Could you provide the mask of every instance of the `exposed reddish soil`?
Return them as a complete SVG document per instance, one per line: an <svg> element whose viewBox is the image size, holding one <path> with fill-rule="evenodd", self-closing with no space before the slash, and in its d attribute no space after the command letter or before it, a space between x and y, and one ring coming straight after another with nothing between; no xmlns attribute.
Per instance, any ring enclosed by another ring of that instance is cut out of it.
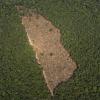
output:
<svg viewBox="0 0 100 100"><path fill-rule="evenodd" d="M38 63L42 66L43 70L43 74L48 87L52 95L55 88L58 84L69 79L73 74L73 73L76 68L76 64L72 59L70 56L70 55L66 49L62 46L60 39L61 35L60 30L55 27L51 22L47 20L42 16L38 14L38 15L34 13L33 12L32 16L23 16L22 19L22 24L24 25L25 29L26 30L30 45L31 45L36 53L36 58Z"/></svg>

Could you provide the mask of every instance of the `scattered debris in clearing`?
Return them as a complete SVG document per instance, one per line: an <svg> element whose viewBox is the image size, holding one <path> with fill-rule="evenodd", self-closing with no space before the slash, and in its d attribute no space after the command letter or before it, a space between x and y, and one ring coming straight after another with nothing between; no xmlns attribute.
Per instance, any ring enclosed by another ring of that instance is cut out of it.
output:
<svg viewBox="0 0 100 100"><path fill-rule="evenodd" d="M36 53L36 57L38 64L40 64L42 66L43 70L43 74L48 87L51 93L52 96L53 94L53 92L56 86L60 83L67 80L72 76L74 71L77 67L76 68L76 63L74 62L70 56L69 52L66 50L64 48L61 43L60 39L61 35L60 30L56 28L53 24L42 16L38 14L38 16L36 13L32 13L32 16L22 16L22 24L24 25L25 29L26 30L30 45L32 46Z"/></svg>

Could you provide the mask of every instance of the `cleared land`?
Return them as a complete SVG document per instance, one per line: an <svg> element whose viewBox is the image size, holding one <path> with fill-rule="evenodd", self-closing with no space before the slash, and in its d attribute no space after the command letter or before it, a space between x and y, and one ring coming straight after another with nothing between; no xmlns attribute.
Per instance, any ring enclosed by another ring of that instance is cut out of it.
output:
<svg viewBox="0 0 100 100"><path fill-rule="evenodd" d="M64 48L60 42L61 35L60 30L55 27L51 22L47 20L39 14L33 13L32 16L23 16L22 19L22 23L25 27L29 41L36 53L37 62L43 67L43 74L46 81L48 87L52 95L53 95L53 91L56 86L63 81L64 81L71 77L73 73L73 72L76 68L76 66L75 62L71 59L70 55Z"/></svg>

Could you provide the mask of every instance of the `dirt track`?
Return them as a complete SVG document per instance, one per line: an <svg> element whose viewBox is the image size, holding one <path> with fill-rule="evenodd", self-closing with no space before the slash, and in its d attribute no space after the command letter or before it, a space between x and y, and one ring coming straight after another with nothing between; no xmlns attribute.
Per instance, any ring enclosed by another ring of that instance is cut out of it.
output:
<svg viewBox="0 0 100 100"><path fill-rule="evenodd" d="M23 16L22 19L22 23L24 26L27 33L28 38L31 46L32 46L36 53L36 57L37 61L43 68L43 74L48 87L52 95L53 95L53 91L57 85L63 81L64 81L70 78L73 74L73 72L76 68L76 64L72 59L70 56L70 54L65 50L60 42L60 36L61 38L60 30L55 27L50 21L46 20L43 16L33 13L32 16Z"/></svg>

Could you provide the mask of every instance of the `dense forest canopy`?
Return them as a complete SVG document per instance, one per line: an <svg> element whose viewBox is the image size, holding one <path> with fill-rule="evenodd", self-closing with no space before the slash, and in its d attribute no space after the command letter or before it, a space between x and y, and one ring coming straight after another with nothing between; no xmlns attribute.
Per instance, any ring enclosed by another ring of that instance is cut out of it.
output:
<svg viewBox="0 0 100 100"><path fill-rule="evenodd" d="M100 0L0 0L0 100L99 100L100 98ZM59 85L54 92L54 97L51 97L51 96L47 88L42 74L42 70L37 63L35 57L34 53L32 49L28 43L27 36L24 28L21 23L21 19L20 14L16 9L16 5L24 6L24 7L32 9L36 11L42 15L47 17L54 25L60 29L62 34L62 38L61 41L64 47L71 52L71 56L74 58L77 63L78 67L73 76L67 81Z"/></svg>

